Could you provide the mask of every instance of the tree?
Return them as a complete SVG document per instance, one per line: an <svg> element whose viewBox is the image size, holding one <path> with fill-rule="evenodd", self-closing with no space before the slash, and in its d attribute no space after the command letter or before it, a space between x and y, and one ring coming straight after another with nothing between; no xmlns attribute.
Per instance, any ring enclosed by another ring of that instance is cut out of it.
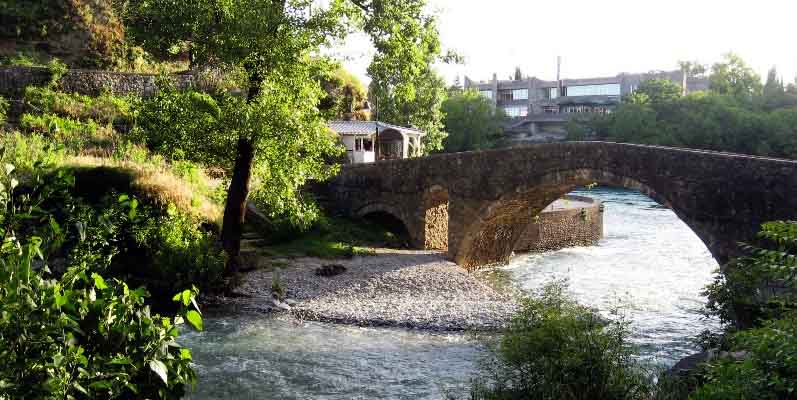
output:
<svg viewBox="0 0 797 400"><path fill-rule="evenodd" d="M746 64L742 58L733 53L729 53L724 56L724 62L715 63L711 68L710 87L713 92L724 95L729 95L748 103L753 97L761 94L762 87L760 77Z"/></svg>
<svg viewBox="0 0 797 400"><path fill-rule="evenodd" d="M443 102L442 108L445 115L444 124L448 137L444 140L444 152L457 152L483 149L492 147L494 143L503 133L503 127L506 117L502 110L495 107L490 100L486 98L477 91L473 90L468 90L454 95Z"/></svg>
<svg viewBox="0 0 797 400"><path fill-rule="evenodd" d="M514 80L516 81L523 80L523 74L519 66L517 66L515 67L514 76Z"/></svg>
<svg viewBox="0 0 797 400"><path fill-rule="evenodd" d="M678 84L666 79L652 79L643 81L634 92L630 100L635 103L640 104L649 103L653 105L674 101L681 97L682 89Z"/></svg>
<svg viewBox="0 0 797 400"><path fill-rule="evenodd" d="M785 90L782 80L780 80L778 76L776 67L773 66L768 72L767 79L763 88L763 94L765 97L770 96L775 96L783 94Z"/></svg>
<svg viewBox="0 0 797 400"><path fill-rule="evenodd" d="M367 99L366 89L360 80L342 67L343 66L339 66L332 71L322 71L323 75L319 78L326 95L321 101L319 107L323 112L325 119L350 120L368 120L369 115L364 109Z"/></svg>
<svg viewBox="0 0 797 400"><path fill-rule="evenodd" d="M451 53L442 55L435 19L424 12L426 0L383 0L375 3L382 4L375 10L390 4L389 8L382 11L383 18L371 18L364 25L365 31L370 34L377 52L368 69L368 73L372 79L370 90L372 101L377 110L379 120L398 125L418 128L426 133L423 139L423 149L425 153L440 150L445 134L442 130L443 113L439 110L446 95L445 81L432 69L432 64L438 60L449 61L458 61L459 57Z"/></svg>
<svg viewBox="0 0 797 400"><path fill-rule="evenodd" d="M702 64L697 61L679 61L678 63L681 71L685 73L687 77L693 78L702 77L706 74L707 68L704 64Z"/></svg>
<svg viewBox="0 0 797 400"><path fill-rule="evenodd" d="M286 158L299 162L305 157L304 147L292 154L279 154L279 147L268 147L269 138L292 138L300 131L306 135L299 144L308 145L314 140L323 141L326 134L317 106L322 94L318 82L312 78L320 68L331 68L313 56L323 46L330 46L333 40L342 38L353 28L360 28L371 36L377 51L369 73L387 90L395 90L403 105L430 96L414 89L432 72L428 67L440 51L434 20L424 15L425 0L333 0L322 6L306 0L130 0L124 14L134 39L148 50L162 54L184 49L198 65L215 64L245 72L246 102L241 104L237 115L229 120L231 134L236 136L235 156L223 219L222 242L229 257L227 273L236 273L240 264L240 241L255 160L259 153L266 156L257 169L269 178L274 170L282 172L267 182L279 184L276 188L267 188L278 200L294 194L307 177L319 172L329 173L315 156L299 164L306 168L292 169ZM435 131L434 117L427 126L417 126ZM413 121L428 122L413 115ZM434 110L421 110L430 114Z"/></svg>

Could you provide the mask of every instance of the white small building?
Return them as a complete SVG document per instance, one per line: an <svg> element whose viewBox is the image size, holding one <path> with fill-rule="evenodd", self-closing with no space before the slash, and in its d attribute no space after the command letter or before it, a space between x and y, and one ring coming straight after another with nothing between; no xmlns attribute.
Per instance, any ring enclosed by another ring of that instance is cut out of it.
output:
<svg viewBox="0 0 797 400"><path fill-rule="evenodd" d="M376 121L332 121L328 124L330 129L339 134L347 150L348 159L350 163L368 163L377 160L384 160L408 158L423 155L421 139L426 133L415 129L402 127Z"/></svg>

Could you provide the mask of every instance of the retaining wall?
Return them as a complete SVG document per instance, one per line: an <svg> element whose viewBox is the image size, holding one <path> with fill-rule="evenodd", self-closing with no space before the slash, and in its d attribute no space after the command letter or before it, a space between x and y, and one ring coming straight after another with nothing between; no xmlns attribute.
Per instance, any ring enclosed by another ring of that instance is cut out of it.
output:
<svg viewBox="0 0 797 400"><path fill-rule="evenodd" d="M74 69L70 69L59 81L64 91L78 93L95 97L105 91L118 95L125 95L132 94L144 97L148 97L157 93L157 75ZM46 67L29 67L7 66L0 68L0 96L12 99L17 99L21 98L27 86L35 85L39 86L48 84L51 75ZM193 74L170 75L177 87L183 88L191 86L197 82Z"/></svg>
<svg viewBox="0 0 797 400"><path fill-rule="evenodd" d="M515 247L515 252L539 252L556 250L569 247L593 245L603 237L603 214L601 202L588 197L567 195L563 200L556 201L562 203L564 209L556 209L544 210L535 221L531 223Z"/></svg>

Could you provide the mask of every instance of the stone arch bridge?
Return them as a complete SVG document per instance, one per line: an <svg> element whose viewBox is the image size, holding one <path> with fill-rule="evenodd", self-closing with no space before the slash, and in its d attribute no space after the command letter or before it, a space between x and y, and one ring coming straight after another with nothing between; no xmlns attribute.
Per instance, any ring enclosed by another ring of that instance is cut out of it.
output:
<svg viewBox="0 0 797 400"><path fill-rule="evenodd" d="M404 223L414 247L447 250L449 257L463 267L470 268L506 259L512 252L521 235L543 208L576 187L594 183L636 189L673 210L697 235L721 264L738 253L737 242L752 239L762 223L767 221L797 219L797 161L767 158L706 151L602 142L567 142L496 150L436 155L430 157L345 166L330 187L335 206L352 216L366 216L373 213L387 213Z"/></svg>

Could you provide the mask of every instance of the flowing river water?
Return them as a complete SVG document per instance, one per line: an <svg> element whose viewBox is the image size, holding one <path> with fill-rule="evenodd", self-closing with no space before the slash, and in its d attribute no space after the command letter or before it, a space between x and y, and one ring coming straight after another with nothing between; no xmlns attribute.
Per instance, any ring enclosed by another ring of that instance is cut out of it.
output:
<svg viewBox="0 0 797 400"><path fill-rule="evenodd" d="M283 317L247 316L219 317L207 316L203 333L187 333L180 340L192 349L200 382L190 399L414 399L467 398L468 384L486 350L480 342L466 334L452 333L444 334L381 328L362 328L310 322L299 322ZM706 300L699 294L718 265L695 234L669 210L662 207L638 192L619 189L598 188L575 193L596 198L604 202L604 238L596 246L573 248L547 253L518 256L499 272L513 284L527 291L532 291L553 280L567 279L570 293L581 302L606 312L618 306L632 324L634 342L640 347L640 358L665 368L697 349L690 340L703 330L716 328L716 322L704 318L700 312Z"/></svg>

